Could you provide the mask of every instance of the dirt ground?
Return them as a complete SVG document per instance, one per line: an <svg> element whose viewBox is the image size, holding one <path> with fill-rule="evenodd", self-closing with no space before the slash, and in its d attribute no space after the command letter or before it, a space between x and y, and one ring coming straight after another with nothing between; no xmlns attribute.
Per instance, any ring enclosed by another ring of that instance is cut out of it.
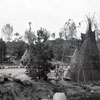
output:
<svg viewBox="0 0 100 100"><path fill-rule="evenodd" d="M55 85L50 83L51 82L41 81L36 81L32 80L32 81L25 80L21 82L19 81L7 81L3 83L0 83L0 100L39 100L40 98L43 99L47 99L52 100L53 96L53 90L55 87L62 88L63 92L65 93L67 98L69 99L67 100L77 100L81 98L81 97L88 96L92 95L94 93L91 93L91 88L87 86L88 87L84 86L79 86L78 84L68 83L68 81L66 87L64 84L62 87L58 85L56 87ZM98 93L100 94L100 90L97 86L93 88L95 89L93 90L97 91L97 89L98 89Z"/></svg>
<svg viewBox="0 0 100 100"><path fill-rule="evenodd" d="M56 82L54 80L50 81L47 82L42 80L37 80L39 81L32 80L26 75L25 74L23 69L23 72L18 71L18 73L17 73L13 71L15 73L13 74L12 75L13 79L9 78L7 81L7 79L3 81L0 81L0 100L40 100L40 98L43 99L47 99L52 100L53 96L53 90L56 86L56 88L61 88L63 93L65 93L68 100L79 100L81 98L93 96L98 95L100 95L100 82L98 82L94 84L90 84L86 85L87 84L81 84L73 82L63 81L65 80L57 82L57 85ZM2 77L2 75L4 75L4 77L8 78L7 75L10 74L6 72L6 75L2 74L0 77Z"/></svg>
<svg viewBox="0 0 100 100"><path fill-rule="evenodd" d="M51 99L49 98L53 96L53 95L52 91L54 87L53 85L43 81L39 82L33 82L35 81L30 82L26 81L21 82L23 83L17 82L10 82L0 83L0 100L39 100L39 98L45 99L47 98Z"/></svg>

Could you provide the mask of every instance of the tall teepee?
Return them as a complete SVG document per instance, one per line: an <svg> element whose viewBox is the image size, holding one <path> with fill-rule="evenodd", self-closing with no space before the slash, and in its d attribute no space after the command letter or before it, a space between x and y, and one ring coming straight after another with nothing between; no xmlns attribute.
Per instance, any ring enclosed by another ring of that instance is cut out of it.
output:
<svg viewBox="0 0 100 100"><path fill-rule="evenodd" d="M87 82L92 81L96 81L100 80L100 61L99 50L98 50L95 38L95 31L92 31L92 26L93 22L92 24L93 20L92 19L87 17L88 26L87 29L86 34L86 38L83 43L79 51L77 52L79 53L74 53L77 55L76 58L73 59L78 59L75 62L71 61L72 65L71 63L71 67L72 67L74 71L71 71L70 73L70 77L75 81L79 80L77 81ZM72 74L75 73L77 74Z"/></svg>
<svg viewBox="0 0 100 100"><path fill-rule="evenodd" d="M100 80L100 61L99 50L98 50L95 38L95 31L92 31L92 27L93 21L92 19L87 17L88 25L86 35L86 39L85 39L83 44L81 48L81 52L80 50L81 54L82 64L84 72L86 82L87 81L93 81Z"/></svg>

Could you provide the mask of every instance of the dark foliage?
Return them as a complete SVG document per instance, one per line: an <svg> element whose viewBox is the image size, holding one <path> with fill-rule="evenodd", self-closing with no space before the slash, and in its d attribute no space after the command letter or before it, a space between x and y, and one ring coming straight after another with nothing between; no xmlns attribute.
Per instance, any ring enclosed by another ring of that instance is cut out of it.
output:
<svg viewBox="0 0 100 100"><path fill-rule="evenodd" d="M52 60L53 56L53 52L51 48L49 46L47 42L48 38L48 33L45 33L44 30L41 29L37 31L37 38L36 42L31 46L30 44L31 54L31 58L30 67L28 67L29 72L31 77L39 78L40 79L47 80L47 74L50 70L52 67L52 65L48 62Z"/></svg>
<svg viewBox="0 0 100 100"><path fill-rule="evenodd" d="M69 40L65 40L61 38L57 38L57 39L49 41L48 42L49 46L53 49L54 59L58 61L64 60L62 61L67 62L70 60L70 55L71 57L76 47L79 45L79 48L81 44L81 40L80 40L73 38Z"/></svg>
<svg viewBox="0 0 100 100"><path fill-rule="evenodd" d="M6 49L7 49L6 44L1 38L0 40L0 63L3 63L5 61Z"/></svg>
<svg viewBox="0 0 100 100"><path fill-rule="evenodd" d="M22 56L26 48L25 45L26 47L26 43L24 41L20 40L18 41L7 42L7 50L8 54L10 54L12 56L16 56L16 59L20 59Z"/></svg>

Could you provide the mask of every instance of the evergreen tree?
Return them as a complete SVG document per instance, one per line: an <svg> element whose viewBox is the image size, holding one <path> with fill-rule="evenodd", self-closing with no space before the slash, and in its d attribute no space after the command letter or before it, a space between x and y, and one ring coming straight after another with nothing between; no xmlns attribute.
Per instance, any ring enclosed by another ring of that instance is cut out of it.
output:
<svg viewBox="0 0 100 100"><path fill-rule="evenodd" d="M47 75L50 70L52 67L52 65L48 62L51 61L53 57L53 53L51 48L49 48L49 46L47 42L49 37L50 36L48 31L45 29L41 28L41 29L37 31L37 37L35 43L31 46L32 50L31 59L30 66L32 67L28 67L29 73L30 76L34 77L38 77L40 79L47 80Z"/></svg>

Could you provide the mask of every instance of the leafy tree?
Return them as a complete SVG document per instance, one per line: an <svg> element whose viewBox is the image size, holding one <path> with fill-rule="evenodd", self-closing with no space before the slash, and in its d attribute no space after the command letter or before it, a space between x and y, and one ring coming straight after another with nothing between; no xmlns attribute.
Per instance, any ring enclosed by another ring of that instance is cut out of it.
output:
<svg viewBox="0 0 100 100"><path fill-rule="evenodd" d="M64 41L62 49L63 49L62 56L62 61L67 61L65 60L69 57L64 57L66 56L64 55L69 56L70 50L69 51L70 47L69 42L67 40L72 40L72 39L76 37L76 33L77 31L75 22L71 19L67 19L69 20L67 21L59 34L60 38L64 37L62 38L66 39L66 41ZM67 52L66 50L67 47ZM69 41L71 42L73 41ZM66 45L66 43L67 43L67 44ZM66 53L67 53L67 54L66 55Z"/></svg>
<svg viewBox="0 0 100 100"><path fill-rule="evenodd" d="M76 27L75 22L74 23L72 19L69 19L65 24L61 32L59 33L63 33L63 34L66 39L70 39L76 37L76 31L77 31Z"/></svg>
<svg viewBox="0 0 100 100"><path fill-rule="evenodd" d="M21 40L17 41L7 42L7 50L8 54L10 54L12 56L16 56L17 59L20 59L22 56L26 48L25 46L26 44L24 41Z"/></svg>
<svg viewBox="0 0 100 100"><path fill-rule="evenodd" d="M95 36L97 41L100 40L100 25L99 24L95 22L94 24L95 32Z"/></svg>
<svg viewBox="0 0 100 100"><path fill-rule="evenodd" d="M52 33L51 37L52 35L52 38L56 39L55 38L55 33Z"/></svg>
<svg viewBox="0 0 100 100"><path fill-rule="evenodd" d="M64 40L60 38L58 38L53 41L52 42L51 48L53 48L54 57L57 61L61 61L63 49L63 46Z"/></svg>
<svg viewBox="0 0 100 100"><path fill-rule="evenodd" d="M20 40L16 42L15 41L16 45L14 48L13 54L16 54L18 59L20 59L23 55L26 48L26 43L24 41Z"/></svg>
<svg viewBox="0 0 100 100"><path fill-rule="evenodd" d="M63 37L63 33L61 32L59 32L59 37L62 38Z"/></svg>
<svg viewBox="0 0 100 100"><path fill-rule="evenodd" d="M51 61L53 57L53 53L51 48L49 48L49 46L47 42L49 37L50 36L48 31L45 29L41 28L41 29L37 31L37 37L35 42L33 46L32 47L32 54L31 55L32 59L30 65L31 63L31 67L28 67L29 72L30 76L35 77L33 76L40 78L38 79L42 79L47 80L47 74L50 70L51 67L52 69L52 65L48 62Z"/></svg>
<svg viewBox="0 0 100 100"><path fill-rule="evenodd" d="M13 28L14 27L9 24L7 24L3 26L5 27L2 28L2 34L6 37L7 41L10 41L12 36Z"/></svg>
<svg viewBox="0 0 100 100"><path fill-rule="evenodd" d="M19 33L17 32L13 35L18 36L19 36Z"/></svg>
<svg viewBox="0 0 100 100"><path fill-rule="evenodd" d="M34 44L33 43L36 39L36 37L34 33L34 32L27 30L26 29L25 36L24 37L26 41L30 44Z"/></svg>
<svg viewBox="0 0 100 100"><path fill-rule="evenodd" d="M50 35L50 34L46 29L42 28L41 29L37 31L37 41L40 42L45 42L49 39Z"/></svg>
<svg viewBox="0 0 100 100"><path fill-rule="evenodd" d="M0 63L4 63L2 62L5 61L6 50L7 48L6 49L6 44L1 38L0 40Z"/></svg>
<svg viewBox="0 0 100 100"><path fill-rule="evenodd" d="M13 35L15 35L15 39L13 40L17 41L22 40L22 37L24 36L19 36L21 35L17 32Z"/></svg>
<svg viewBox="0 0 100 100"><path fill-rule="evenodd" d="M69 63L70 58L72 55L74 51L76 46L77 46L77 41L79 41L79 43L81 43L81 39L80 41L76 39L74 38L67 40L62 39L64 38L57 38L57 39L49 41L50 48L54 49L53 50L54 58L56 61L62 61L67 63L68 61Z"/></svg>

